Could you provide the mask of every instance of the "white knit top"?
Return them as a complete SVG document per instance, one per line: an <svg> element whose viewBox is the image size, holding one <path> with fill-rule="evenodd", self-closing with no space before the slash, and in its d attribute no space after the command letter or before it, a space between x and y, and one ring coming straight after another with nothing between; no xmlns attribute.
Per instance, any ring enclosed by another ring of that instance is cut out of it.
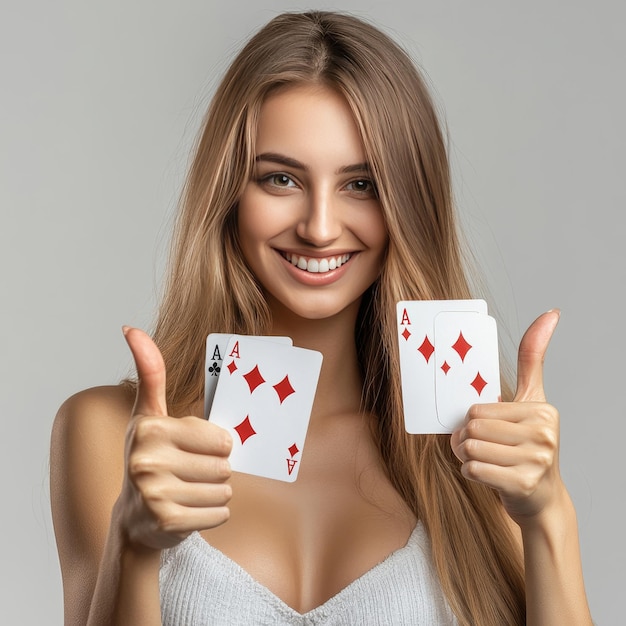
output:
<svg viewBox="0 0 626 626"><path fill-rule="evenodd" d="M295 625L304 626L323 625L327 626L390 625L457 625L456 621L444 598L431 564L429 542L423 526L418 523L405 546L392 554L320 606L304 614L300 614L249 575L244 569L205 541L198 533L194 533L176 547L163 551L160 574L160 585L162 620L164 626Z"/></svg>

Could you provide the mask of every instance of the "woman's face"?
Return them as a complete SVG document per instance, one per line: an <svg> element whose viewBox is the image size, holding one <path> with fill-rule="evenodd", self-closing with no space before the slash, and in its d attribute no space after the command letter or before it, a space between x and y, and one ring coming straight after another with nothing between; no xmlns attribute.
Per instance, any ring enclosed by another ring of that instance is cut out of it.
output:
<svg viewBox="0 0 626 626"><path fill-rule="evenodd" d="M321 319L335 315L357 301L378 276L387 242L387 233L360 137L347 102L338 94L327 87L308 85L282 90L268 97L261 108L256 140L255 171L239 202L238 224L241 247L247 262L264 289L271 307L275 300L297 315L311 319Z"/></svg>

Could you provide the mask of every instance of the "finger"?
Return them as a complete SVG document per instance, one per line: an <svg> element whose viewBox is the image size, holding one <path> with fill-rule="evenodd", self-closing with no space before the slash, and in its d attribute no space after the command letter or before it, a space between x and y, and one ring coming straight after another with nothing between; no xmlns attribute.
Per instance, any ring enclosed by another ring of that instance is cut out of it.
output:
<svg viewBox="0 0 626 626"><path fill-rule="evenodd" d="M166 372L163 358L158 348L151 338L142 330L135 328L124 327L123 330L125 338L134 358L138 379L138 385L133 415L150 415L167 416L165 382L166 384Z"/></svg>
<svg viewBox="0 0 626 626"><path fill-rule="evenodd" d="M134 423L134 440L140 444L151 445L166 440L172 445L172 449L190 453L220 457L229 457L232 447L232 438L229 432L216 424L194 416L188 416L175 419L170 419L165 416L143 416Z"/></svg>
<svg viewBox="0 0 626 626"><path fill-rule="evenodd" d="M188 483L180 482L172 500L182 506L193 508L205 508L226 506L232 497L232 487L226 483L211 484L207 483Z"/></svg>
<svg viewBox="0 0 626 626"><path fill-rule="evenodd" d="M521 422L542 422L549 419L552 420L556 412L555 408L545 402L537 402L528 400L526 401L477 404L471 406L461 427L465 427L472 422L481 420L486 421L490 420L497 421L514 423Z"/></svg>
<svg viewBox="0 0 626 626"><path fill-rule="evenodd" d="M228 520L230 516L230 509L226 506L210 507L188 507L176 504L169 506L167 512L159 516L160 520L159 527L162 531L169 533L187 534L202 529L207 529L212 528L221 524Z"/></svg>
<svg viewBox="0 0 626 626"><path fill-rule="evenodd" d="M518 490L519 476L520 472L518 467L504 467L476 460L471 460L461 465L461 472L464 477L473 481L479 482L501 493L510 494Z"/></svg>
<svg viewBox="0 0 626 626"><path fill-rule="evenodd" d="M460 430L458 438L459 443L469 439L474 439L511 446L519 445L528 440L529 430L531 433L533 428L524 424L499 420L478 419L469 421Z"/></svg>
<svg viewBox="0 0 626 626"><path fill-rule="evenodd" d="M216 424L194 416L188 416L179 419L172 425L174 431L171 436L171 442L181 450L204 455L214 455L220 457L228 457L232 449L232 438L229 432Z"/></svg>
<svg viewBox="0 0 626 626"><path fill-rule="evenodd" d="M527 451L520 447L507 445L474 439L467 439L460 443L455 452L456 456L464 463L471 461L477 461L501 467L508 467L517 466L525 462L528 455Z"/></svg>
<svg viewBox="0 0 626 626"><path fill-rule="evenodd" d="M541 315L533 322L524 335L520 343L518 357L517 387L514 401L545 401L545 396L543 384L543 365L546 351L553 333L559 320L560 310L551 310Z"/></svg>
<svg viewBox="0 0 626 626"><path fill-rule="evenodd" d="M481 441L508 447L521 445L528 439L529 430L532 435L532 430L525 425L499 420L471 420L465 422L464 426L457 429L451 435L450 444L455 455L462 462L468 461L472 456L468 451L475 450Z"/></svg>
<svg viewBox="0 0 626 626"><path fill-rule="evenodd" d="M197 508L204 508L226 506L232 496L232 486L227 483L202 483L188 482L171 477L165 481L161 481L157 488L153 485L144 487L143 496L145 500L157 514L165 516L172 505Z"/></svg>
<svg viewBox="0 0 626 626"><path fill-rule="evenodd" d="M202 454L191 454L175 450L172 456L172 460L175 464L172 474L177 478L185 482L220 483L227 481L232 476L232 471L228 459L221 457Z"/></svg>

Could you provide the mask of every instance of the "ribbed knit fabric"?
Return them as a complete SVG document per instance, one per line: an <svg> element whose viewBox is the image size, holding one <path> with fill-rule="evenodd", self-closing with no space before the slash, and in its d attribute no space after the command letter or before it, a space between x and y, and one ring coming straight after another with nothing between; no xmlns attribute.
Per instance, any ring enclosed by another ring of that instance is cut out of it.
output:
<svg viewBox="0 0 626 626"><path fill-rule="evenodd" d="M160 575L160 584L162 619L164 626L185 626L294 625L301 626L416 625L437 626L457 624L444 598L431 564L428 538L422 525L418 523L405 546L394 552L322 605L304 614L300 614L255 580L241 567L218 550L209 545L198 533L194 533L179 545L163 552Z"/></svg>

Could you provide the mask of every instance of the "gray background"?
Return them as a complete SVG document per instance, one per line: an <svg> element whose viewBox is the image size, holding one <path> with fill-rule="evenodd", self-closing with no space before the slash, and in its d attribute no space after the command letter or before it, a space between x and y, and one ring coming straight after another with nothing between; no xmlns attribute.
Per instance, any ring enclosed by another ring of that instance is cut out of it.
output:
<svg viewBox="0 0 626 626"><path fill-rule="evenodd" d="M1 283L0 368L2 435L0 439L2 618L4 624L62 623L61 583L49 512L48 445L53 415L64 398L84 387L117 382L131 363L119 327L124 323L147 327L151 322L171 220L189 148L215 80L247 35L281 10L320 7L345 9L372 19L396 37L426 69L448 120L458 206L497 303L503 343L510 352L531 319L551 306L564 311L547 359L546 383L550 399L562 412L562 470L578 509L586 583L593 612L598 624L619 624L626 580L623 522L625 486L622 452L625 435L623 290L626 283L624 249L626 90L624 85L625 11L619 0L589 2L339 1L335 4L316 3L113 0L105 2L27 0L0 4L0 253Z"/></svg>

